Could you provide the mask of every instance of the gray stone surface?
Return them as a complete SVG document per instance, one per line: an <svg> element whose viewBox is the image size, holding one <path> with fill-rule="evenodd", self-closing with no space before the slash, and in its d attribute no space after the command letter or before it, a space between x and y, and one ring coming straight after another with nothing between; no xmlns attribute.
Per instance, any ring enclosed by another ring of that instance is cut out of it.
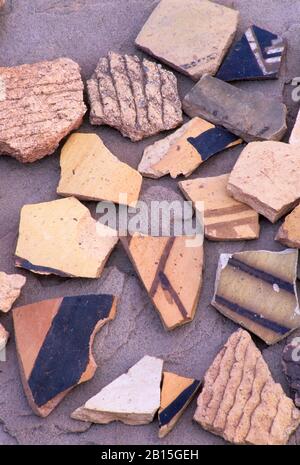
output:
<svg viewBox="0 0 300 465"><path fill-rule="evenodd" d="M70 413L103 387L125 371L147 353L166 359L165 368L190 377L202 377L218 351L237 326L210 306L219 254L247 250L283 250L283 246L273 241L279 225L273 225L262 218L260 240L236 243L205 243L206 263L202 296L193 322L170 333L165 332L121 245L117 246L109 260L107 270L100 281L72 280L55 277L42 277L21 271L29 279L19 300L20 305L55 296L88 292L122 290L121 300L116 320L101 331L95 342L95 354L99 367L93 380L73 391L47 419L38 418L31 411L24 396L18 372L13 334L8 344L7 363L0 363L0 444L184 444L224 444L223 440L204 431L192 421L195 405L193 401L174 430L166 438L158 440L158 422L139 427L117 424L92 426L70 419ZM90 77L100 56L112 50L122 53L135 53L134 40L158 0L36 0L32 2L21 0L7 0L6 5L0 12L0 66L12 66L65 56L72 58L82 66L84 79ZM26 167L7 157L0 158L0 269L10 273L14 272L13 257L18 228L20 207L25 203L48 201L57 198L56 189L59 178L59 152L52 156ZM288 40L287 58L282 66L280 81L238 84L243 88L259 90L281 101L281 91L285 85L284 98L289 110L289 133L292 128L300 104L291 101L291 79L300 75L300 0L223 0L218 2L239 9L241 13L239 34L253 23L282 35ZM122 160L137 168L145 147L164 135L133 144L112 129L91 127L86 116L82 131L92 131L100 135L110 150ZM242 147L237 147L201 165L192 176L214 176L228 172L233 166ZM268 348L256 339L276 381L281 382L287 393L287 386L280 363L284 342ZM155 186L165 187L172 200L177 189L177 181L168 177L158 180L144 179L143 192ZM193 81L178 74L180 97L184 96L194 85ZM12 332L11 314L0 316L1 323ZM300 430L289 442L300 442ZM96 204L86 203L94 214Z"/></svg>

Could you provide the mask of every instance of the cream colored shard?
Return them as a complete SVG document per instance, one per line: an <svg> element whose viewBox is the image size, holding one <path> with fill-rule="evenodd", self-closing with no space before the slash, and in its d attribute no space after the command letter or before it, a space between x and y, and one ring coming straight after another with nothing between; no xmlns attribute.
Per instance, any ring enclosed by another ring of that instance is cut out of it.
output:
<svg viewBox="0 0 300 465"><path fill-rule="evenodd" d="M198 406L193 419L200 424L203 428L235 444L274 445L283 445L287 443L291 434L296 430L300 423L300 412L294 405L293 401L286 396L280 384L275 383L267 365L259 351L246 331L240 329L233 334L217 356L205 375L203 388L197 402Z"/></svg>
<svg viewBox="0 0 300 465"><path fill-rule="evenodd" d="M57 189L57 193L63 196L73 196L84 200L109 201L134 206L138 200L142 182L142 178L140 174L128 165L119 161L107 148L96 134L75 133L71 135L61 151L60 166L61 164L61 178Z"/></svg>
<svg viewBox="0 0 300 465"><path fill-rule="evenodd" d="M202 286L203 254L203 245L198 244L195 237L182 236L172 237L158 237L135 234L129 238L120 238L126 251L158 312L166 329L171 330L179 326L190 322L194 318Z"/></svg>
<svg viewBox="0 0 300 465"><path fill-rule="evenodd" d="M233 199L227 192L227 185L230 174L225 174L220 176L203 178L197 178L190 181L183 181L178 183L179 187L187 199L193 202L194 207L204 216L205 236L209 240L220 241L230 240L231 241L255 239L259 237L259 217L257 213L247 205Z"/></svg>
<svg viewBox="0 0 300 465"><path fill-rule="evenodd" d="M122 375L106 386L100 392L90 399L81 407L74 411L71 416L74 419L96 423L105 424L115 421L120 421L126 424L133 425L138 425L150 423L153 419L160 405L160 388L163 364L163 360L153 357L145 356L126 373Z"/></svg>
<svg viewBox="0 0 300 465"><path fill-rule="evenodd" d="M1 350L2 352L5 348L8 341L9 335L9 334L5 329L1 323L0 325L0 361L3 361L1 355Z"/></svg>
<svg viewBox="0 0 300 465"><path fill-rule="evenodd" d="M22 288L26 282L26 278L20 275L16 274L9 275L3 272L0 272L0 312L8 312L11 308L13 304L19 296Z"/></svg>
<svg viewBox="0 0 300 465"><path fill-rule="evenodd" d="M280 242L286 246L296 248L300 248L300 206L297 206L285 219L283 224L279 229L275 239Z"/></svg>
<svg viewBox="0 0 300 465"><path fill-rule="evenodd" d="M18 241L15 254L16 258L15 265L40 274L57 274L62 276L94 278L99 277L111 252L118 241L117 231L98 222L92 218L88 209L72 196L68 198L32 205L26 205L22 208L21 213Z"/></svg>
<svg viewBox="0 0 300 465"><path fill-rule="evenodd" d="M292 144L300 144L300 112L299 110L297 117L292 131L290 136L289 143Z"/></svg>
<svg viewBox="0 0 300 465"><path fill-rule="evenodd" d="M253 142L247 145L241 154L229 177L228 188L229 193L236 199L247 204L259 213L263 215L273 223L285 214L289 212L298 202L300 198L300 146L273 141L266 141L262 142Z"/></svg>
<svg viewBox="0 0 300 465"><path fill-rule="evenodd" d="M232 254L221 254L216 277L215 292L212 302L213 306L230 319L251 331L262 339L268 344L273 344L287 337L291 332L300 327L300 313L296 288L296 279L298 256L298 251L294 249L288 249L282 252L260 251L248 251Z"/></svg>

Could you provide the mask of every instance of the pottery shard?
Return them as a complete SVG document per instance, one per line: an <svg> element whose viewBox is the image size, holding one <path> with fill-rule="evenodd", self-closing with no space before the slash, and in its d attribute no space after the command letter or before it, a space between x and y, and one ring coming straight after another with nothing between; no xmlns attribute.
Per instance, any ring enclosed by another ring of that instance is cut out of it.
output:
<svg viewBox="0 0 300 465"><path fill-rule="evenodd" d="M299 175L300 165L300 147L278 142L271 142L259 142L248 144L241 154L231 173L227 187L230 194L236 199L247 204L274 223L281 217L295 207L300 198L300 179Z"/></svg>
<svg viewBox="0 0 300 465"><path fill-rule="evenodd" d="M97 366L92 354L92 346L95 335L105 323L115 318L116 310L116 298L111 295L80 295L80 296L56 298L16 308L13 311L13 317L17 350L22 381L29 404L35 413L43 417L47 417L69 392L74 387L93 378Z"/></svg>
<svg viewBox="0 0 300 465"><path fill-rule="evenodd" d="M201 382L192 378L188 378L169 372L163 372L163 380L161 394L161 399L160 408L158 413L159 429L159 437L162 438L166 436L175 426L191 401L201 386Z"/></svg>
<svg viewBox="0 0 300 465"><path fill-rule="evenodd" d="M85 200L103 200L135 206L139 196L142 182L142 176L135 170L128 165L119 161L106 147L98 136L95 134L76 133L72 134L62 149L60 161L61 169L61 178L57 189L57 193L64 196L73 196Z"/></svg>
<svg viewBox="0 0 300 465"><path fill-rule="evenodd" d="M30 65L25 65L9 68L0 67L0 111L3 116L0 120L0 153L12 156L22 162L33 162L54 152L62 138L75 129L79 127L86 110L83 100L83 83L81 79L79 65L70 59L61 58L53 61L42 62Z"/></svg>
<svg viewBox="0 0 300 465"><path fill-rule="evenodd" d="M128 255L160 316L166 329L171 330L178 326L185 324L193 320L198 303L202 285L203 253L203 245L199 243L199 238L186 236L168 237L158 237L135 234L130 238L121 238L122 243Z"/></svg>
<svg viewBox="0 0 300 465"><path fill-rule="evenodd" d="M156 57L181 72L189 76L196 81L205 73L212 74L216 73L224 57L234 38L237 28L239 16L239 12L224 6L205 0L162 0L156 8L142 29L135 42L138 47Z"/></svg>
<svg viewBox="0 0 300 465"><path fill-rule="evenodd" d="M5 329L1 323L0 326L0 362L4 360L1 360L1 351L5 348L9 338L9 334Z"/></svg>
<svg viewBox="0 0 300 465"><path fill-rule="evenodd" d="M138 168L139 172L144 176L152 178L159 178L167 174L174 178L181 174L187 177L201 164L209 158L226 149L235 145L242 143L242 140L222 127L216 127L212 124L197 117L191 120L172 134L163 139L156 142L145 149L143 156Z"/></svg>
<svg viewBox="0 0 300 465"><path fill-rule="evenodd" d="M190 181L183 181L178 183L179 187L187 199L193 202L194 207L204 217L205 238L216 241L231 241L255 239L259 237L259 217L257 213L247 205L241 203L230 197L227 191L227 185L230 174L225 174L220 176L203 178L197 178Z"/></svg>
<svg viewBox="0 0 300 465"><path fill-rule="evenodd" d="M26 205L22 208L19 231L19 236L17 244L15 265L40 274L56 274L61 276L95 278L99 277L111 252L118 240L117 231L101 224L92 218L88 209L72 196L68 198L32 205Z"/></svg>
<svg viewBox="0 0 300 465"><path fill-rule="evenodd" d="M295 337L291 342L287 344L283 352L282 362L285 375L297 407L300 407L300 337Z"/></svg>
<svg viewBox="0 0 300 465"><path fill-rule="evenodd" d="M289 247L296 248L300 248L300 204L286 217L275 238L276 240Z"/></svg>
<svg viewBox="0 0 300 465"><path fill-rule="evenodd" d="M0 272L0 312L8 312L11 308L13 304L19 296L22 288L26 282L26 278L20 275L16 274L9 275L3 272Z"/></svg>
<svg viewBox="0 0 300 465"><path fill-rule="evenodd" d="M112 126L121 132L123 136L128 137L133 141L137 141L165 130L173 129L182 122L182 115L181 102L178 95L176 76L171 72L163 69L161 65L145 60L141 61L137 56L120 55L111 51L107 57L101 58L93 75L88 82L88 93L91 106L90 119L91 124Z"/></svg>
<svg viewBox="0 0 300 465"><path fill-rule="evenodd" d="M266 98L263 94L256 92L248 92L211 76L205 75L201 79L184 98L183 103L183 110L191 117L199 116L217 125L221 125L244 140L248 142L256 140L281 140L287 130L286 121L287 110L285 105L272 99Z"/></svg>
<svg viewBox="0 0 300 465"><path fill-rule="evenodd" d="M133 425L140 425L150 423L158 409L160 404L160 387L162 374L163 360L153 357L145 356L126 373L122 375L103 388L100 392L90 399L81 407L74 411L71 417L74 419L102 424L106 424L115 421L120 421L126 424Z"/></svg>
<svg viewBox="0 0 300 465"><path fill-rule="evenodd" d="M258 336L268 344L273 344L288 336L294 330L300 327L300 313L296 288L298 251L294 249L288 249L282 252L256 251L249 251L232 254L221 254L216 279L215 290L212 305L229 318L244 327Z"/></svg>
<svg viewBox="0 0 300 465"><path fill-rule="evenodd" d="M299 111L296 120L289 139L289 143L292 144L300 144L300 109Z"/></svg>
<svg viewBox="0 0 300 465"><path fill-rule="evenodd" d="M259 351L246 331L240 329L233 334L219 353L205 375L203 388L197 402L198 406L193 419L200 424L203 428L235 444L274 445L283 445L287 443L290 436L300 424L300 412L294 405L293 401L286 396L280 384L275 383L267 365Z"/></svg>

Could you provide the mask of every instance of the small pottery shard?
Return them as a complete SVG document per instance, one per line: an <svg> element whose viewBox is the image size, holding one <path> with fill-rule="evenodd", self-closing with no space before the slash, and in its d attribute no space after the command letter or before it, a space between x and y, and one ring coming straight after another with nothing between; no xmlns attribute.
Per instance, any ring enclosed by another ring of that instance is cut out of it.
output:
<svg viewBox="0 0 300 465"><path fill-rule="evenodd" d="M62 58L55 60L8 68L0 67L0 113L6 116L0 120L0 153L11 156L22 162L33 162L54 152L62 139L73 130L81 125L86 109L83 99L83 83L81 78L79 65L70 59Z"/></svg>
<svg viewBox="0 0 300 465"><path fill-rule="evenodd" d="M106 386L96 395L87 401L84 405L73 412L71 417L75 419L85 421L102 424L106 424L115 421L120 421L126 424L133 425L140 425L152 422L155 414L159 408L160 404L160 388L163 364L163 360L153 357L145 356L126 373L122 375Z"/></svg>
<svg viewBox="0 0 300 465"><path fill-rule="evenodd" d="M298 407L300 407L300 337L296 337L288 344L287 344L283 352L282 363L284 372L296 405Z"/></svg>
<svg viewBox="0 0 300 465"><path fill-rule="evenodd" d="M300 147L278 142L257 142L248 144L241 154L230 175L227 188L230 194L236 199L247 204L274 223L281 217L295 207L300 198L300 179L299 175L300 165Z"/></svg>
<svg viewBox="0 0 300 465"><path fill-rule="evenodd" d="M300 204L286 217L275 238L275 239L283 244L283 245L294 248L300 248Z"/></svg>
<svg viewBox="0 0 300 465"><path fill-rule="evenodd" d="M145 60L141 60L136 56L120 55L111 51L107 57L101 58L93 75L88 82L88 93L91 106L90 119L91 124L112 126L121 132L123 136L128 137L133 141L137 141L166 130L175 128L182 123L182 110L177 88L177 79L173 73L164 69L161 65Z"/></svg>
<svg viewBox="0 0 300 465"><path fill-rule="evenodd" d="M26 282L26 278L20 275L16 274L9 275L3 272L0 272L0 312L8 312L11 308L13 304L19 296L22 288Z"/></svg>
<svg viewBox="0 0 300 465"><path fill-rule="evenodd" d="M299 111L294 126L289 139L289 143L292 144L300 144L300 109Z"/></svg>
<svg viewBox="0 0 300 465"><path fill-rule="evenodd" d="M234 38L238 26L239 12L215 3L203 0L162 0L161 1L143 27L135 42L138 47L156 57L182 73L187 75L196 81L205 73L212 74L216 73L224 57Z"/></svg>
<svg viewBox="0 0 300 465"><path fill-rule="evenodd" d="M1 358L1 351L5 349L7 343L9 338L9 334L5 329L1 323L0 326L0 362L2 361Z"/></svg>
<svg viewBox="0 0 300 465"><path fill-rule="evenodd" d="M219 79L226 81L249 80L258 79L275 79L279 77L279 73L282 60L286 47L284 40L277 35L253 25L245 33L240 40L234 44L223 62L216 76Z"/></svg>
<svg viewBox="0 0 300 465"><path fill-rule="evenodd" d="M259 216L253 209L246 205L241 203L230 197L227 191L227 185L230 174L226 174L220 176L194 179L190 181L183 181L178 183L179 187L187 199L193 202L195 208L203 213L205 229L205 238L216 241L223 241L227 240L231 241L255 239L259 237Z"/></svg>
<svg viewBox="0 0 300 465"><path fill-rule="evenodd" d="M172 134L163 139L156 142L145 149L143 157L138 168L139 172L144 176L154 178L159 178L167 174L174 178L181 174L187 177L202 163L216 154L228 148L242 143L242 140L222 127L216 127L212 124L206 121L196 117L184 125Z"/></svg>
<svg viewBox="0 0 300 465"><path fill-rule="evenodd" d="M248 92L211 76L205 75L201 79L184 98L183 103L183 108L186 114L192 117L199 116L209 121L214 124L222 126L243 139L248 142L256 140L281 140L287 130L286 119L287 110L285 105L273 99L266 98L262 93Z"/></svg>
<svg viewBox="0 0 300 465"><path fill-rule="evenodd" d="M221 254L216 278L215 293L211 304L229 318L244 327L258 336L268 344L273 344L285 338L294 330L300 326L300 313L296 288L298 251L294 249L288 249L282 252L258 251L249 251L232 254Z"/></svg>
<svg viewBox="0 0 300 465"><path fill-rule="evenodd" d="M95 335L105 323L115 318L116 310L116 298L111 295L81 295L83 296L65 297L40 302L13 309L13 317L17 349L22 380L25 392L31 407L36 414L45 417L59 404L72 388L91 379L94 375L97 366L92 355L92 346Z"/></svg>
<svg viewBox="0 0 300 465"><path fill-rule="evenodd" d="M135 206L139 196L142 182L142 178L140 174L128 165L119 161L106 147L100 138L95 134L76 133L71 135L67 142L62 149L60 161L61 169L61 178L57 189L57 193L64 196L73 196L85 200L108 201Z"/></svg>
<svg viewBox="0 0 300 465"><path fill-rule="evenodd" d="M240 329L233 334L219 353L205 375L203 388L197 402L198 406L193 419L200 424L205 430L222 437L227 441L237 444L272 445L283 445L287 443L291 434L296 430L300 423L300 412L294 405L293 401L286 396L280 384L275 383L267 365L259 351L246 331Z"/></svg>
<svg viewBox="0 0 300 465"><path fill-rule="evenodd" d="M158 413L159 427L159 437L162 438L166 436L175 426L191 401L201 386L201 381L180 376L174 373L168 372L163 372L163 381L161 393L161 399L160 408Z"/></svg>
<svg viewBox="0 0 300 465"><path fill-rule="evenodd" d="M135 233L131 238L121 238L122 243L129 257L155 306L166 329L170 330L193 320L197 306L202 286L203 252L203 245L198 243L198 238L185 236L166 237L143 236Z"/></svg>
<svg viewBox="0 0 300 465"><path fill-rule="evenodd" d="M19 231L19 236L15 254L16 254L15 266L24 268L39 274L56 274L61 276L95 278L100 276L107 260L118 240L117 231L97 222L92 218L88 209L72 196L68 198L32 205L26 205L22 208Z"/></svg>

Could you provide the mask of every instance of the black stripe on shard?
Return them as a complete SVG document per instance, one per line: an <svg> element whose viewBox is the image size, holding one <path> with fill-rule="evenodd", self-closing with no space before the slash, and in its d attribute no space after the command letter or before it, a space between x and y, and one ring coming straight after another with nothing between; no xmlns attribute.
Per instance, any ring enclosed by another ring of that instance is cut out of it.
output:
<svg viewBox="0 0 300 465"><path fill-rule="evenodd" d="M163 410L158 414L159 428L169 423L182 409L188 401L194 394L197 391L201 384L200 380L194 380L194 382L189 386L171 403Z"/></svg>
<svg viewBox="0 0 300 465"><path fill-rule="evenodd" d="M248 274L256 278L264 281L271 285L277 285L281 289L291 293L295 295L294 285L290 283L268 273L264 271L260 270L248 265L241 261L235 258L229 258L228 265L239 270Z"/></svg>
<svg viewBox="0 0 300 465"><path fill-rule="evenodd" d="M54 397L77 384L87 367L89 360L89 348L90 338L96 326L99 321L108 317L112 306L114 297L111 295L85 295L85 296L64 297L56 315L53 320L47 335L38 355L28 382L30 388L36 405L40 407L44 405Z"/></svg>
<svg viewBox="0 0 300 465"><path fill-rule="evenodd" d="M219 126L217 126L208 130L196 137L189 137L187 140L198 152L203 162L207 159L225 149L231 144L239 139L239 137L233 134L224 128Z"/></svg>
<svg viewBox="0 0 300 465"><path fill-rule="evenodd" d="M239 305L224 298L216 294L214 301L217 303L228 308L229 310L238 314L260 325L261 326L266 328L278 334L282 334L283 335L291 331L291 328L288 328L276 323L276 322L269 320L258 314L250 310L240 306Z"/></svg>
<svg viewBox="0 0 300 465"><path fill-rule="evenodd" d="M15 265L22 268L27 269L27 270L39 273L51 274L55 274L62 277L71 277L72 275L65 273L53 268L43 266L35 265L30 262L27 260L16 256L15 259Z"/></svg>

